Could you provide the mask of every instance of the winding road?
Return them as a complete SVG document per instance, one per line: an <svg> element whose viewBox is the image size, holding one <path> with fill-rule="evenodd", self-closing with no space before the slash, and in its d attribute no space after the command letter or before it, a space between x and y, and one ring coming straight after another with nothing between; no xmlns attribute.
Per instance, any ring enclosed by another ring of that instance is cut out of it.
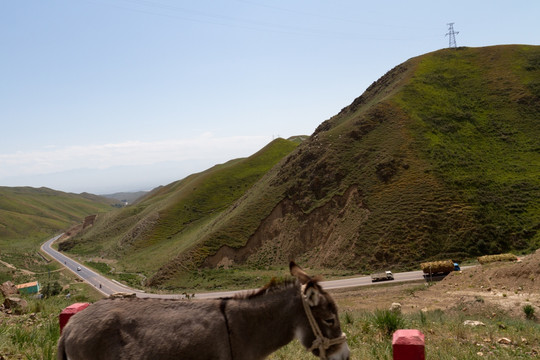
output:
<svg viewBox="0 0 540 360"><path fill-rule="evenodd" d="M184 298L184 295L177 294L157 294L147 293L137 289L133 289L99 274L52 248L52 244L62 236L62 234L50 239L41 246L41 250L50 256L75 274L84 281L93 286L105 296L120 292L135 293L137 297L144 298L156 298L179 299ZM357 277L344 279L324 281L320 282L321 286L327 290L365 286L386 283L382 282L372 283L370 276ZM422 271L409 271L411 272L394 273L395 282L402 282L423 280L423 275ZM238 293L244 292L247 290L240 290L238 291L228 291L205 293L199 293L194 296L197 298L218 298L232 296Z"/></svg>

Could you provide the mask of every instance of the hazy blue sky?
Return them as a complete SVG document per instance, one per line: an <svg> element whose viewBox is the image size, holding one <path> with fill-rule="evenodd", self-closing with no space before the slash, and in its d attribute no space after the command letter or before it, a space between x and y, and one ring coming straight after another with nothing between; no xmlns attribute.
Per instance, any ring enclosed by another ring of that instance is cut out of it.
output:
<svg viewBox="0 0 540 360"><path fill-rule="evenodd" d="M0 186L45 186L62 191L102 193L148 189L171 182L233 158L249 156L277 136L310 135L321 122L336 114L388 70L409 58L448 46L447 23L455 22L457 46L482 46L517 43L538 45L540 37L540 1L431 1L205 0L182 1L162 0L2 0L0 4Z"/></svg>

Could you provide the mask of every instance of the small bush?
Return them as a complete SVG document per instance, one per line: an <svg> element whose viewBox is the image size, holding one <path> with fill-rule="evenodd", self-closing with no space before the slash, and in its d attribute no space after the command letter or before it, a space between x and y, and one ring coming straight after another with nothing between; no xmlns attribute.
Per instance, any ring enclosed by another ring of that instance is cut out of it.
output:
<svg viewBox="0 0 540 360"><path fill-rule="evenodd" d="M374 312L374 317L373 321L375 326L382 334L386 336L390 336L397 330L404 327L404 320L401 313L388 310L378 310Z"/></svg>
<svg viewBox="0 0 540 360"><path fill-rule="evenodd" d="M422 326L425 326L427 322L427 318L425 313L424 311L420 311L419 313L420 317L420 322Z"/></svg>
<svg viewBox="0 0 540 360"><path fill-rule="evenodd" d="M101 273L106 275L112 272L112 270L110 266L106 263L90 261L86 261L85 264L97 270Z"/></svg>
<svg viewBox="0 0 540 360"><path fill-rule="evenodd" d="M349 312L345 312L344 317L344 323L347 324L353 324L354 322L354 320L352 316Z"/></svg>
<svg viewBox="0 0 540 360"><path fill-rule="evenodd" d="M527 319L534 319L535 315L535 310L533 306L529 304L528 304L524 306L523 305L523 310Z"/></svg>
<svg viewBox="0 0 540 360"><path fill-rule="evenodd" d="M50 282L46 284L45 285L42 289L41 291L44 297L51 297L60 294L62 287L58 281L55 281L55 282L51 284Z"/></svg>

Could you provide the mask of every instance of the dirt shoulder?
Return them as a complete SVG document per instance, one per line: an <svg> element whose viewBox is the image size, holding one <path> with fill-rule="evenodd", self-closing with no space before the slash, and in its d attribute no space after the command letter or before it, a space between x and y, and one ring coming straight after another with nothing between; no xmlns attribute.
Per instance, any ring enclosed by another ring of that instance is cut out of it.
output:
<svg viewBox="0 0 540 360"><path fill-rule="evenodd" d="M528 304L534 306L536 314L540 313L540 250L535 253L523 258L521 262L505 263L496 263L481 265L458 272L451 273L444 279L431 285L423 282L395 284L391 284L332 291L341 311L388 309L395 302L401 303L403 313L416 312L422 310L445 310L458 307L465 311L480 306L489 305L512 316L523 317L523 306Z"/></svg>

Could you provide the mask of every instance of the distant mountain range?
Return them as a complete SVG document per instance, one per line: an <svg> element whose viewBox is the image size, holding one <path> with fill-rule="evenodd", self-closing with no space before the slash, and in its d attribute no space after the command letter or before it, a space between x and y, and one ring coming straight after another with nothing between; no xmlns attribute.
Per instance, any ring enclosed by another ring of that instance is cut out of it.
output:
<svg viewBox="0 0 540 360"><path fill-rule="evenodd" d="M138 191L136 192L119 192L111 194L105 194L100 196L104 197L114 199L126 205L130 204L134 202L140 198L146 195L150 191Z"/></svg>

